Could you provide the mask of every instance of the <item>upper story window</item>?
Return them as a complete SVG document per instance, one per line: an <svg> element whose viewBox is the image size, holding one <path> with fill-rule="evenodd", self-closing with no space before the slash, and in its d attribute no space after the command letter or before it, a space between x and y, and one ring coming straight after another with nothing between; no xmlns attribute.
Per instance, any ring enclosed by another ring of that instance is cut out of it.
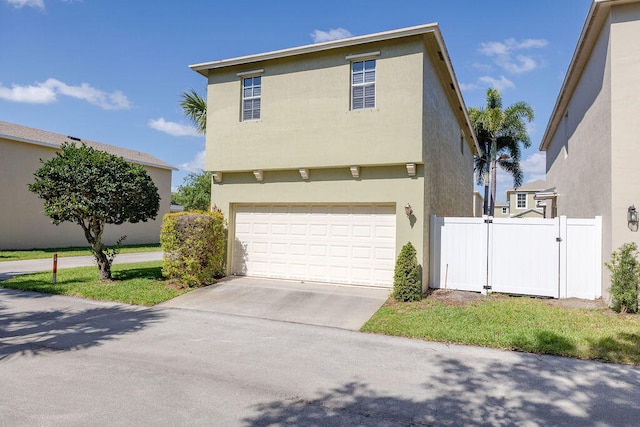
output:
<svg viewBox="0 0 640 427"><path fill-rule="evenodd" d="M527 208L527 194L525 193L517 193L516 196L516 206L518 209L522 209Z"/></svg>
<svg viewBox="0 0 640 427"><path fill-rule="evenodd" d="M255 76L253 77L246 77L242 79L242 121L253 120L260 119L261 105L261 76Z"/></svg>
<svg viewBox="0 0 640 427"><path fill-rule="evenodd" d="M376 59L370 59L368 60L352 62L351 84L352 88L351 98L352 100L351 106L353 110L371 108L375 108L376 64Z"/></svg>

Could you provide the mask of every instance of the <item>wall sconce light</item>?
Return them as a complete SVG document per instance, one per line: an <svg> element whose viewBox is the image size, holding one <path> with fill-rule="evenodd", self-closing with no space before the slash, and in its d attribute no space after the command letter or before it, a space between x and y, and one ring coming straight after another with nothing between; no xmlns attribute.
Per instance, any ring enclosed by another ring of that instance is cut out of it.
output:
<svg viewBox="0 0 640 427"><path fill-rule="evenodd" d="M221 172L213 172L213 177L215 181L215 182L219 183L222 182L223 173Z"/></svg>
<svg viewBox="0 0 640 427"><path fill-rule="evenodd" d="M410 177L412 177L416 176L416 164L414 163L407 163L406 166L407 172Z"/></svg>
<svg viewBox="0 0 640 427"><path fill-rule="evenodd" d="M354 166L350 166L350 171L352 175L353 178L358 179L360 175L360 167L356 165L352 165Z"/></svg>
<svg viewBox="0 0 640 427"><path fill-rule="evenodd" d="M629 206L627 214L627 220L629 224L630 225L637 226L638 224L638 213L634 205L630 206Z"/></svg>
<svg viewBox="0 0 640 427"><path fill-rule="evenodd" d="M255 177L258 182L262 182L263 180L263 171L261 170L254 170L253 173Z"/></svg>
<svg viewBox="0 0 640 427"><path fill-rule="evenodd" d="M308 180L309 178L309 170L306 168L300 168L299 171L300 174L302 179L304 180Z"/></svg>
<svg viewBox="0 0 640 427"><path fill-rule="evenodd" d="M405 212L407 216L407 217L411 217L412 213L413 215L413 210L410 204L408 202L405 206Z"/></svg>

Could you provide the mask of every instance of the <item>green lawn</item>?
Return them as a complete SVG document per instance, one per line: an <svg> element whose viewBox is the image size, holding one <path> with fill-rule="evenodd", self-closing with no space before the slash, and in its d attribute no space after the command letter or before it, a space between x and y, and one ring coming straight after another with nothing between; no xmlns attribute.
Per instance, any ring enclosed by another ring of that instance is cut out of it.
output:
<svg viewBox="0 0 640 427"><path fill-rule="evenodd" d="M457 305L428 299L414 303L400 303L389 301L363 326L362 331L442 342L484 346L542 354L549 354L627 364L640 365L640 315L617 314L605 309L577 309L554 306L545 300L520 297L495 296L487 299Z"/></svg>
<svg viewBox="0 0 640 427"><path fill-rule="evenodd" d="M66 248L36 249L26 250L0 250L0 262L5 261L12 261L36 259L52 258L54 253L58 253L58 257L84 256L93 255L89 247L68 247ZM145 245L133 245L123 246L120 251L120 253L127 253L146 252L161 251L160 244L147 244Z"/></svg>
<svg viewBox="0 0 640 427"><path fill-rule="evenodd" d="M0 287L21 290L81 297L105 301L112 301L138 305L151 306L166 301L189 291L191 289L177 289L167 280L163 279L161 271L162 265L161 261L115 265L112 267L113 281L101 282L99 278L97 266L58 270L56 284L52 284L52 272L46 272L20 275L1 282Z"/></svg>

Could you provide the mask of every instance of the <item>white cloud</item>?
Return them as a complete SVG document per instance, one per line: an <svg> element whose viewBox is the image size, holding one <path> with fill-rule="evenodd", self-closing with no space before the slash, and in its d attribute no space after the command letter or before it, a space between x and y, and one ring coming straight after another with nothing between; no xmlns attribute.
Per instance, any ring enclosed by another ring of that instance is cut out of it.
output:
<svg viewBox="0 0 640 427"><path fill-rule="evenodd" d="M101 108L108 110L115 110L128 109L132 106L126 96L121 91L115 91L110 93L94 88L87 83L83 83L78 86L71 86L54 78L50 78L43 82L28 86L12 85L11 89L0 83L0 99L4 99L13 102L43 104L53 103L57 101L57 95L63 95L86 101Z"/></svg>
<svg viewBox="0 0 640 427"><path fill-rule="evenodd" d="M507 89L511 89L515 88L515 84L504 76L501 76L499 80L492 77L488 76L479 77L479 81L487 85L492 88L500 90L501 92Z"/></svg>
<svg viewBox="0 0 640 427"><path fill-rule="evenodd" d="M44 12L45 6L44 0L5 0L6 3L13 6L15 8L21 8L26 6L35 8L39 9ZM77 2L81 2L84 0L62 0L62 2L69 3Z"/></svg>
<svg viewBox="0 0 640 427"><path fill-rule="evenodd" d="M180 124L175 122L167 121L163 118L157 119L150 119L148 122L148 126L153 129L166 133L170 135L179 137L184 136L201 136L196 130L193 126Z"/></svg>
<svg viewBox="0 0 640 427"><path fill-rule="evenodd" d="M532 56L523 54L517 52L525 50L545 48L549 43L543 39L526 39L519 42L512 37L502 42L497 42L493 41L481 43L479 51L486 56L493 58L495 64L496 64L510 73L515 74L520 74L528 72L540 67L542 62Z"/></svg>
<svg viewBox="0 0 640 427"><path fill-rule="evenodd" d="M352 36L351 32L343 28L338 28L334 29L330 29L329 31L314 30L310 35L315 43L325 42L330 41L347 38Z"/></svg>
<svg viewBox="0 0 640 427"><path fill-rule="evenodd" d="M22 103L45 104L56 102L56 94L53 89L42 84L38 84L35 86L21 86L13 85L12 88L8 88L0 83L0 99L4 99L9 101Z"/></svg>
<svg viewBox="0 0 640 427"><path fill-rule="evenodd" d="M44 0L4 0L10 5L11 5L16 8L21 8L25 6L37 8L44 11L45 7Z"/></svg>
<svg viewBox="0 0 640 427"><path fill-rule="evenodd" d="M521 161L521 167L524 173L527 178L527 182L538 180L545 180L546 174L546 154L541 152L537 152L532 154L526 159Z"/></svg>
<svg viewBox="0 0 640 427"><path fill-rule="evenodd" d="M179 165L179 170L184 170L190 172L200 172L204 169L205 165L205 151L201 151L190 161Z"/></svg>
<svg viewBox="0 0 640 427"><path fill-rule="evenodd" d="M463 91L471 91L476 90L480 88L481 87L474 83L459 83L460 89Z"/></svg>

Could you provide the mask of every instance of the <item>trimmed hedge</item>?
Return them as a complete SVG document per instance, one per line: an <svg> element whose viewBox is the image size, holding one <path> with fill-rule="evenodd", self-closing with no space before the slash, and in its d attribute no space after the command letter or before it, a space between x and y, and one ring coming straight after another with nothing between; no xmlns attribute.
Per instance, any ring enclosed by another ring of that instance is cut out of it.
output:
<svg viewBox="0 0 640 427"><path fill-rule="evenodd" d="M178 280L189 287L203 286L215 283L217 278L223 277L225 273L226 247L226 224L223 214L218 211L211 212L199 211L172 213L164 215L160 238L164 256L162 273L165 277Z"/></svg>
<svg viewBox="0 0 640 427"><path fill-rule="evenodd" d="M422 299L422 270L417 261L416 250L409 241L402 249L396 261L394 277L394 286L393 297L398 301L418 301Z"/></svg>

